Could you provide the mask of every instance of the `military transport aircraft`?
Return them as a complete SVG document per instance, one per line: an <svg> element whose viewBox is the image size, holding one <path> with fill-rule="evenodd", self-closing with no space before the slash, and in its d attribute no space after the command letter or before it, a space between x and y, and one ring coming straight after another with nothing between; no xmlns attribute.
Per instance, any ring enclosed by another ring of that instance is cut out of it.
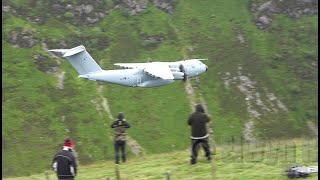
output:
<svg viewBox="0 0 320 180"><path fill-rule="evenodd" d="M208 66L201 62L201 61L206 59L194 59L184 60L173 62L157 62L135 63L117 63L113 65L119 66L125 69L107 70L103 70L90 55L86 50L84 46L80 45L71 49L53 49L48 51L53 52L57 52L62 53L63 57L67 59L73 66L79 74L78 78L83 78L96 81L100 81L105 82L127 86L138 87L153 87L166 85L172 83L176 80L187 80L187 78L197 76L203 73L208 70Z"/></svg>

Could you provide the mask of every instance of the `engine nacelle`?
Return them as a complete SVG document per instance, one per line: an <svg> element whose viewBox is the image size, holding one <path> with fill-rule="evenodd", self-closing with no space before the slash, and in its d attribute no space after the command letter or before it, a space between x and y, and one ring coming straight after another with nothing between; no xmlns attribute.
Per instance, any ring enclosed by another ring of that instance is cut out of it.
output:
<svg viewBox="0 0 320 180"><path fill-rule="evenodd" d="M172 74L174 77L174 79L179 80L185 79L184 78L184 73L182 72L172 72Z"/></svg>

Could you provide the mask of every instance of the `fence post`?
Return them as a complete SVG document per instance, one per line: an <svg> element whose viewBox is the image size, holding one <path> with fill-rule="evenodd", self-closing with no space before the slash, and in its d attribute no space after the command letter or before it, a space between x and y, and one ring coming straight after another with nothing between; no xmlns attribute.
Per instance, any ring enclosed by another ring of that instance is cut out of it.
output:
<svg viewBox="0 0 320 180"><path fill-rule="evenodd" d="M116 175L116 179L119 180L120 180L120 175L119 166L117 163L115 166Z"/></svg>
<svg viewBox="0 0 320 180"><path fill-rule="evenodd" d="M170 180L170 171L167 171L166 174L166 180Z"/></svg>
<svg viewBox="0 0 320 180"><path fill-rule="evenodd" d="M48 171L45 171L45 179L48 180L49 180L49 175Z"/></svg>

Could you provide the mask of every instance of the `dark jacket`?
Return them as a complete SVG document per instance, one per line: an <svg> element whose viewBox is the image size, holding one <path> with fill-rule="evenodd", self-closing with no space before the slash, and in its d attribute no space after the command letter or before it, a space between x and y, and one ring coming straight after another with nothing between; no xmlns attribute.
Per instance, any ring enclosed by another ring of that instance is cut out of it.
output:
<svg viewBox="0 0 320 180"><path fill-rule="evenodd" d="M65 147L57 153L54 157L53 159L52 166L56 172L59 179L64 179L73 178L76 176L77 172L77 166L75 157L71 149L68 149Z"/></svg>
<svg viewBox="0 0 320 180"><path fill-rule="evenodd" d="M207 135L208 135L206 127L206 122L207 124L210 120L208 116L204 113L204 110L202 106L201 105L197 105L196 107L196 111L189 116L188 123L191 127L192 134L192 138L199 138L204 137Z"/></svg>
<svg viewBox="0 0 320 180"><path fill-rule="evenodd" d="M117 119L119 120L114 121L111 126L111 128L115 128L114 134L114 138L115 140L126 141L126 128L130 128L130 126L125 120L121 120Z"/></svg>

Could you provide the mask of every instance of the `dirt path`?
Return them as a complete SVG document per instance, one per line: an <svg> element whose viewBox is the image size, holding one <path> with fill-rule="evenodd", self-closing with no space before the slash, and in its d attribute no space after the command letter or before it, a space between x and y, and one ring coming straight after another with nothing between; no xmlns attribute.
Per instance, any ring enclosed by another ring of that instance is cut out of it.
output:
<svg viewBox="0 0 320 180"><path fill-rule="evenodd" d="M318 137L318 128L312 121L308 121L307 124L309 128L310 128L314 135L314 136Z"/></svg>
<svg viewBox="0 0 320 180"><path fill-rule="evenodd" d="M199 103L202 104L203 107L207 115L210 117L211 121L207 124L206 129L207 127L207 132L210 134L209 139L209 141L210 149L213 155L212 158L210 165L211 165L211 172L212 174L211 179L214 180L216 179L216 167L215 160L216 162L215 156L216 150L216 146L213 135L213 121L212 116L209 112L207 105L203 96L200 93L198 99L197 98L194 87L193 87L191 82L189 81L191 80L187 80L185 84L185 89L187 93L190 103L190 105L192 109L193 113L195 110L195 105ZM199 78L197 76L195 79L196 86L199 87L200 87L198 83L199 82Z"/></svg>
<svg viewBox="0 0 320 180"><path fill-rule="evenodd" d="M138 144L138 142L131 137L127 135L127 143L134 155L135 154L136 156L140 155L144 155L146 151ZM103 87L104 86L98 86L97 91L100 96L100 97L102 101L102 106L104 110L108 115L109 119L114 119L111 112L107 98L102 95ZM112 136L111 138L113 138Z"/></svg>

